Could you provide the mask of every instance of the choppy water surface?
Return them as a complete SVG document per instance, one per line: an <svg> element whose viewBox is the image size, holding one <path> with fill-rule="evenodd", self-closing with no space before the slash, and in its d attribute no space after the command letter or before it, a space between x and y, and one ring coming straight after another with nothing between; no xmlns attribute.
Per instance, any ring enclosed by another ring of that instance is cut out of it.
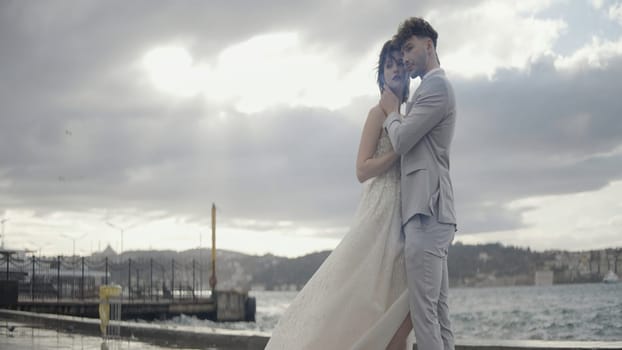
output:
<svg viewBox="0 0 622 350"><path fill-rule="evenodd" d="M596 284L542 286L450 289L450 308L454 331L458 339L467 340L565 340L618 341L622 340L622 284ZM263 291L250 293L257 298L257 323L238 322L221 324L182 316L166 322L173 324L181 324L195 328L208 327L251 330L269 334L297 292L273 292Z"/></svg>
<svg viewBox="0 0 622 350"><path fill-rule="evenodd" d="M455 333L462 339L526 339L549 340L584 340L605 341L622 340L622 284L611 285L603 284L585 284L581 285L565 285L542 287L518 287L471 289L456 289L451 292L450 306Z"/></svg>
<svg viewBox="0 0 622 350"><path fill-rule="evenodd" d="M519 287L452 289L450 293L450 307L454 331L458 341L515 340L618 341L622 341L622 283L613 285L599 284L569 285L542 287ZM103 342L101 338L39 328L3 320L0 329L0 349L30 349L41 350L64 349L105 349L109 350L134 349L161 350L170 348L129 340L120 340ZM150 326L206 332L213 332L223 328L261 333L269 336L281 316L298 292L265 292L251 292L257 299L256 322L217 323L184 316L157 323ZM16 326L12 331L7 330L7 325Z"/></svg>

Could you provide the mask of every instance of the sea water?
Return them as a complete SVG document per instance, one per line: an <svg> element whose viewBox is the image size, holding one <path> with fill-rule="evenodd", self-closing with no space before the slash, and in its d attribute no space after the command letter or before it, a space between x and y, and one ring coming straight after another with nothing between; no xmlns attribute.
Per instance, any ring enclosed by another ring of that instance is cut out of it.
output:
<svg viewBox="0 0 622 350"><path fill-rule="evenodd" d="M454 288L450 290L449 302L453 332L458 340L557 340L596 341L622 341L622 283L617 284L585 284L537 286L476 288ZM196 330L203 328L221 328L256 331L269 335L277 324L279 318L298 292L266 291L251 291L250 295L255 297L257 306L256 322L243 322L219 323L197 319L193 317L182 316L162 322L166 324L190 326Z"/></svg>

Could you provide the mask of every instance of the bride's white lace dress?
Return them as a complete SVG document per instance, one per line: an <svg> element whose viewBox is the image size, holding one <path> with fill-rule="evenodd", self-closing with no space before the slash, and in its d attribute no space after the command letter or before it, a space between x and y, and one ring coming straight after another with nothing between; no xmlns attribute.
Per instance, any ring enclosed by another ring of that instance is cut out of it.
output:
<svg viewBox="0 0 622 350"><path fill-rule="evenodd" d="M397 164L385 173L365 182L361 199L351 229L295 298L280 320L265 349L302 350L360 349L381 350L385 348L409 311L406 287L403 246L400 224L399 168ZM383 130L374 156L381 155L391 150L390 140Z"/></svg>

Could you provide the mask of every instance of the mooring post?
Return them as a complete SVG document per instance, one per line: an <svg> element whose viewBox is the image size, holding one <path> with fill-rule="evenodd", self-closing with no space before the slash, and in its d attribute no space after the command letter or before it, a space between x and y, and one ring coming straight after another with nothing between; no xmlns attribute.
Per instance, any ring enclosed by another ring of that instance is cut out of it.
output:
<svg viewBox="0 0 622 350"><path fill-rule="evenodd" d="M84 291L85 277L85 273L84 269L85 265L85 257L81 257L81 295L81 299L84 300Z"/></svg>
<svg viewBox="0 0 622 350"><path fill-rule="evenodd" d="M132 299L131 280L131 263L132 261L130 257L128 260L128 297L131 302Z"/></svg>
<svg viewBox="0 0 622 350"><path fill-rule="evenodd" d="M61 297L62 284L61 283L60 274L61 260L61 256L58 256L57 259L57 301L59 301Z"/></svg>
<svg viewBox="0 0 622 350"><path fill-rule="evenodd" d="M35 298L35 255L33 255L32 258L32 267L31 286L31 296L33 302Z"/></svg>
<svg viewBox="0 0 622 350"><path fill-rule="evenodd" d="M151 258L150 261L150 293L149 291L150 300L154 299L153 298L153 258Z"/></svg>

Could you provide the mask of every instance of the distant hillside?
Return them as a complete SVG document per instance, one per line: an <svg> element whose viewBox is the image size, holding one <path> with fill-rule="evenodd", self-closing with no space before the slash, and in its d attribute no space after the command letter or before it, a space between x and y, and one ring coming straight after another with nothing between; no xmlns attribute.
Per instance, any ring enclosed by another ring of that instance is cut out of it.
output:
<svg viewBox="0 0 622 350"><path fill-rule="evenodd" d="M448 261L450 284L454 286L487 285L524 285L533 283L533 275L539 262L537 253L532 253L529 248L507 247L498 243L478 245L465 245L458 243L451 246Z"/></svg>
<svg viewBox="0 0 622 350"><path fill-rule="evenodd" d="M534 283L535 270L545 269L554 271L554 283L599 282L609 269L617 273L622 272L622 249L610 249L598 251L578 252L551 251L541 252L534 252L527 248L504 246L500 244L467 245L459 243L451 246L448 261L450 286L528 285ZM264 288L269 290L278 289L301 289L330 253L330 251L318 252L295 258L280 257L269 254L259 256L218 249L216 265L218 284L222 288ZM127 260L132 259L132 274L142 274L143 278L150 270L150 264L153 259L154 280L163 281L166 285L171 279L171 271L174 264L177 281L191 281L194 270L197 285L201 285L203 289L207 289L211 268L209 249L194 249L181 252L169 251L127 251L119 256L111 249L107 248L104 252L93 254L94 259L108 256L111 262L112 279L121 283L127 281L129 265Z"/></svg>
<svg viewBox="0 0 622 350"><path fill-rule="evenodd" d="M235 288L248 289L254 284L267 289L290 288L301 288L329 254L330 250L294 258L281 257L268 254L261 256L251 255L225 250L217 250L216 272L219 288ZM195 249L178 252L170 250L127 251L117 255L111 248L106 248L103 252L92 254L93 259L101 260L108 256L112 280L116 283L125 284L128 279L129 263L131 259L132 276L142 275L144 280L151 271L151 264L153 260L154 280L168 285L172 279L172 266L175 266L176 281L191 281L193 268L196 282L203 289L208 289L211 272L211 249Z"/></svg>
<svg viewBox="0 0 622 350"><path fill-rule="evenodd" d="M274 289L280 286L295 286L299 289L305 284L328 256L331 251L323 251L292 259L275 257L270 255L260 257L254 267L253 279L254 283L263 285L268 289Z"/></svg>

